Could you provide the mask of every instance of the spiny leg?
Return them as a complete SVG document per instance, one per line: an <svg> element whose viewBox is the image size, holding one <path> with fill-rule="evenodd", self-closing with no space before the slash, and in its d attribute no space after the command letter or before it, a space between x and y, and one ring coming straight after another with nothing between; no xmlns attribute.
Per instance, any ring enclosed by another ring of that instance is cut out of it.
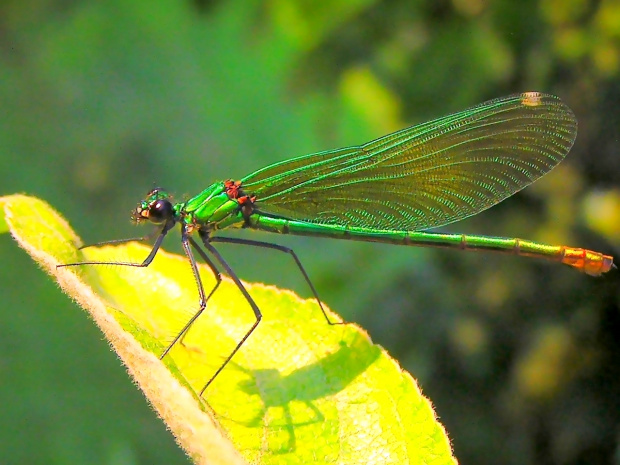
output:
<svg viewBox="0 0 620 465"><path fill-rule="evenodd" d="M92 261L79 262L56 265L56 268L84 265L112 265L136 267L147 267L151 264L159 249L165 237L174 224L173 222L172 222L165 225L159 234L149 254L144 261L140 263L126 262L114 262ZM121 243L124 240L120 240Z"/></svg>
<svg viewBox="0 0 620 465"><path fill-rule="evenodd" d="M83 245L78 248L78 250L82 250L86 248L101 246L108 245L117 245L131 242L135 241L140 242L149 242L156 235L158 230L156 230L151 233L145 236L121 239L116 239L104 241Z"/></svg>
<svg viewBox="0 0 620 465"><path fill-rule="evenodd" d="M190 262L193 273L197 282L200 301L200 305L198 310L185 325L161 355L159 358L161 360L169 353L172 348L187 332L192 325L204 311L208 302L219 286L222 279L220 273L213 262L208 256L198 245L191 236L184 232L183 235L183 248ZM187 240L207 264L213 273L216 280L216 284L205 299L204 290L193 255L187 246Z"/></svg>
<svg viewBox="0 0 620 465"><path fill-rule="evenodd" d="M210 239L211 242L215 242L237 244L276 250L291 255L302 274L319 306L328 324L333 325L346 324L346 321L332 322L329 318L322 304L318 294L306 271L294 250L288 247L266 242L243 239L239 238L221 237L217 236Z"/></svg>
<svg viewBox="0 0 620 465"><path fill-rule="evenodd" d="M238 343L234 350L229 355L220 367L202 389L199 395L201 396L207 388L219 374L241 347L256 328L262 319L262 314L257 305L245 288L238 277L213 245L209 242L211 239L207 233L199 229L199 234L205 247L208 251L220 264L224 269L228 275L233 281L248 303L251 307L256 319L254 323Z"/></svg>

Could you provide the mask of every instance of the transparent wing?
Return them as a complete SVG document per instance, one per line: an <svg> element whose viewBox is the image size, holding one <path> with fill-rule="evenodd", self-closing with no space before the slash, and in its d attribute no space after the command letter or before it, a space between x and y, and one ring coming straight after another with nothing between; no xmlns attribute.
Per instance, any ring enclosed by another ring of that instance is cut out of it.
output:
<svg viewBox="0 0 620 465"><path fill-rule="evenodd" d="M460 112L390 134L363 145L312 154L274 164L251 174L242 180L245 191L257 196L256 205L259 211L284 217L316 223L377 229L420 230L441 226L481 212L519 191L549 171L563 159L573 145L577 130L577 122L571 110L557 97L534 92L527 92L489 101Z"/></svg>

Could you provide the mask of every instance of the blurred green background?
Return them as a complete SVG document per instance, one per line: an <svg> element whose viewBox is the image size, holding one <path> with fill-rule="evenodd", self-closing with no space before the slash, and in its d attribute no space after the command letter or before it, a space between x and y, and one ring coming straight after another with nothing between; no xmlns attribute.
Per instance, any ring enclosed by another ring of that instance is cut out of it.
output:
<svg viewBox="0 0 620 465"><path fill-rule="evenodd" d="M505 94L533 89L556 94L571 106L579 119L579 137L567 160L543 180L490 211L444 229L450 231L512 236L585 247L620 256L620 2L613 0L511 0L289 1L4 0L0 5L0 194L23 192L40 196L62 212L86 242L142 235L129 222L129 210L154 185L165 186L182 199L216 180L240 177L267 164L310 152L365 142L386 133ZM324 301L347 320L358 322L417 378L448 431L462 464L620 464L620 273L594 279L562 266L528 259L245 233L249 236L295 247ZM0 316L0 463L5 464L155 464L188 463L87 316L55 287L7 235L0 238L2 301ZM222 249L243 279L273 283L311 296L288 257L259 250ZM180 250L173 236L165 248Z"/></svg>

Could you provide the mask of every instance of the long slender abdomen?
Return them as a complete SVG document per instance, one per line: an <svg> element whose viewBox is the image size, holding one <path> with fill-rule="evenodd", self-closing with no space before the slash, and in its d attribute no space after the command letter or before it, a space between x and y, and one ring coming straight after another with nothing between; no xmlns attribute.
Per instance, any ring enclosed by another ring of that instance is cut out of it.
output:
<svg viewBox="0 0 620 465"><path fill-rule="evenodd" d="M279 233L317 237L325 237L403 245L440 248L450 248L473 251L491 251L545 259L560 262L573 267L580 271L593 276L599 276L615 267L612 256L581 248L549 245L516 238L508 238L473 235L436 233L412 231L388 231L365 228L354 228L317 224L268 216L255 213L249 218L249 228Z"/></svg>

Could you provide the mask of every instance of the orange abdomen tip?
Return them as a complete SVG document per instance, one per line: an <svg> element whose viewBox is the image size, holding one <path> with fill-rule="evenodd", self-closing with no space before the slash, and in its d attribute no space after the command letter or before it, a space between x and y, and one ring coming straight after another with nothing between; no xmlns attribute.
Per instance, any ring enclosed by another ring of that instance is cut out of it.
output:
<svg viewBox="0 0 620 465"><path fill-rule="evenodd" d="M562 261L563 263L576 268L581 271L589 275L595 276L599 276L615 267L612 256L606 255L601 253L579 248L564 247Z"/></svg>

